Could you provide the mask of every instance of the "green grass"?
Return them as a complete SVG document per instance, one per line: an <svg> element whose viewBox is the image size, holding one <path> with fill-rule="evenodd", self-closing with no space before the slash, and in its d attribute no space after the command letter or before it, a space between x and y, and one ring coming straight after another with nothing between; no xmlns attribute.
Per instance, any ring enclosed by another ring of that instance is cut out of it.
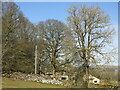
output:
<svg viewBox="0 0 120 90"><path fill-rule="evenodd" d="M109 88L114 87L118 87L118 85L101 85L89 84L89 88Z"/></svg>
<svg viewBox="0 0 120 90"><path fill-rule="evenodd" d="M81 86L73 86L67 87L59 85L48 84L35 82L27 81L20 80L11 78L2 78L2 88L81 88ZM109 86L105 85L107 86L103 85L97 85L91 84L90 83L89 88L107 88L111 87Z"/></svg>
<svg viewBox="0 0 120 90"><path fill-rule="evenodd" d="M35 82L27 81L19 80L11 78L2 78L2 88L66 88L63 86L57 85L47 84Z"/></svg>

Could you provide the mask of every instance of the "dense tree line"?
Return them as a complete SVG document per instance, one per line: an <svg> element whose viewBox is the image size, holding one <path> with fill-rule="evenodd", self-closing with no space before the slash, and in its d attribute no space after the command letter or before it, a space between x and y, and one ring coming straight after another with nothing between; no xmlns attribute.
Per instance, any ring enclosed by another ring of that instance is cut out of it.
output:
<svg viewBox="0 0 120 90"><path fill-rule="evenodd" d="M80 74L80 72L85 72L83 73L87 75L89 72L89 66L92 64L97 64L99 60L100 56L102 58L106 57L106 52L103 51L103 49L109 42L111 44L110 39L112 36L113 32L114 31L109 28L110 25L109 16L104 13L99 7L88 7L83 5L82 7L73 6L68 10L69 16L67 19L68 21L68 25L66 25L60 21L52 19L40 22L36 25L32 24L23 14L20 10L18 6L13 2L7 2L2 3L2 54L3 73L19 72L30 73L34 73L34 69L35 45L39 46L38 47L38 73L53 72L54 75L56 71L64 71L62 70L68 71L72 70L72 67L77 67L76 72L76 78L79 78Z"/></svg>
<svg viewBox="0 0 120 90"><path fill-rule="evenodd" d="M30 22L29 21L28 19L24 17L21 11L20 11L18 6L14 3L10 2L11 3L3 3L2 8L2 51L3 57L2 55L3 72L19 71L26 72L35 72L33 71L34 65L34 43L35 37L34 32L35 34L35 29L34 25Z"/></svg>

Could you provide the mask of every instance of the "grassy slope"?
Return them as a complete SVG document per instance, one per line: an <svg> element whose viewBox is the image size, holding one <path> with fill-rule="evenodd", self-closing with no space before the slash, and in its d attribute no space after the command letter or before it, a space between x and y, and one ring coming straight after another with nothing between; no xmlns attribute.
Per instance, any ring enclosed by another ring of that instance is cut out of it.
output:
<svg viewBox="0 0 120 90"><path fill-rule="evenodd" d="M15 80L11 78L2 78L2 88L66 88L63 86L58 85L46 84L40 83L28 81L19 80Z"/></svg>
<svg viewBox="0 0 120 90"><path fill-rule="evenodd" d="M34 82L28 81L19 80L15 80L11 78L2 78L2 88L68 88L63 86L58 85L46 84ZM96 85L90 84L89 88L110 88L110 86L108 86ZM79 86L71 86L73 87L68 87L71 88L82 88Z"/></svg>

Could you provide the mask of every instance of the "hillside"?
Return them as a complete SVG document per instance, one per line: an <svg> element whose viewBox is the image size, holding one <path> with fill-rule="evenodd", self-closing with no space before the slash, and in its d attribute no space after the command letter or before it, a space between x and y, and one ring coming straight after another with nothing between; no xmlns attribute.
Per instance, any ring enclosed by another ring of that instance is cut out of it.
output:
<svg viewBox="0 0 120 90"><path fill-rule="evenodd" d="M40 83L28 81L18 80L17 78L17 80L10 78L2 78L2 88L66 88L63 86L58 85L46 84Z"/></svg>

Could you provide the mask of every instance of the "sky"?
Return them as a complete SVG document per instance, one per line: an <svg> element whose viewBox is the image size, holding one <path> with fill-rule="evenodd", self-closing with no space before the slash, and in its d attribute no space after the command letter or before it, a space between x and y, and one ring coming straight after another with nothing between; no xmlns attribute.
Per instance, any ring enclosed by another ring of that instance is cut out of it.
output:
<svg viewBox="0 0 120 90"><path fill-rule="evenodd" d="M94 5L95 6L100 6L100 7L104 12L105 10L106 15L107 13L111 19L111 21L110 19L112 25L115 29L116 30L116 34L113 37L114 40L113 41L114 46L117 47L118 47L118 33L117 35L118 29L118 3L116 2L16 2L16 3L20 8L20 9L23 13L25 17L29 19L32 23L36 24L41 21L44 21L50 19L56 19L66 24L67 24L67 20L66 20L69 15L67 12L67 11L71 5L79 5L86 4L88 6Z"/></svg>
<svg viewBox="0 0 120 90"><path fill-rule="evenodd" d="M88 2L16 2L18 6L20 6L21 11L24 13L25 17L27 17L30 21L34 23L38 23L39 21L43 21L49 19L57 19L65 23L66 23L66 19L68 15L67 11L71 5L80 5L85 4L89 6L93 5L97 6L97 5L101 7L106 13L107 14L110 16L112 24L115 25L119 22L117 22L118 18L118 6L117 4L119 3L115 2L90 2L92 3Z"/></svg>

